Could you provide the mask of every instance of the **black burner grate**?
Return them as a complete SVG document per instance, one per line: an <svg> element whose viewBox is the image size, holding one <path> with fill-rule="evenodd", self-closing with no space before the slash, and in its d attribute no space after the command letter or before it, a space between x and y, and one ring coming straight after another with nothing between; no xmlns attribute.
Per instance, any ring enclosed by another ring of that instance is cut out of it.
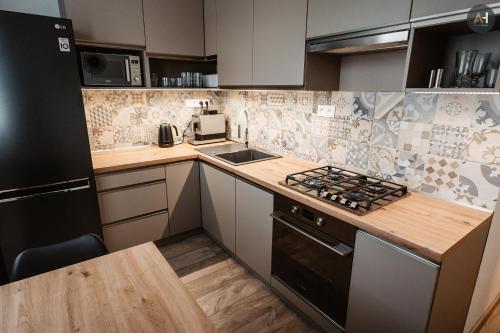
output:
<svg viewBox="0 0 500 333"><path fill-rule="evenodd" d="M391 182L380 179L367 176L346 170L330 166L326 166L288 175L285 181L280 182L280 184L328 203L350 211L358 215L362 215L386 205L408 195L407 187Z"/></svg>

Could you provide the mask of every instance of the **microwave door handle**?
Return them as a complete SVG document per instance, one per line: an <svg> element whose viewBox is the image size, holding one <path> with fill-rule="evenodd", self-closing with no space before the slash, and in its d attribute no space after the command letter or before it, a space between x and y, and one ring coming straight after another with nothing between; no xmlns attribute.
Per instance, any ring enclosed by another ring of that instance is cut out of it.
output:
<svg viewBox="0 0 500 333"><path fill-rule="evenodd" d="M345 244L340 242L335 245L331 245L324 242L308 234L289 223L284 220L279 216L273 213L272 212L271 217L284 225L306 237L315 242L327 248L337 254L343 257L347 256L353 252L353 249L349 246Z"/></svg>
<svg viewBox="0 0 500 333"><path fill-rule="evenodd" d="M126 78L127 82L130 82L131 78L130 80L130 67L129 60L127 57L125 60L125 64Z"/></svg>

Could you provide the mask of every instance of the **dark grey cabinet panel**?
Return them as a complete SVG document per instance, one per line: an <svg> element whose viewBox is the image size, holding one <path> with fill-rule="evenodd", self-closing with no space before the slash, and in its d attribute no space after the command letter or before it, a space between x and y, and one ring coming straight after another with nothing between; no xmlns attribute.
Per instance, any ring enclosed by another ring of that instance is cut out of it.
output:
<svg viewBox="0 0 500 333"><path fill-rule="evenodd" d="M253 56L253 85L259 86L274 85L303 85L307 4L307 0L254 0Z"/></svg>
<svg viewBox="0 0 500 333"><path fill-rule="evenodd" d="M199 163L195 161L190 161L182 163L166 165L165 169L167 181L168 210L170 225L170 235L172 236L201 227L200 187L199 176Z"/></svg>
<svg viewBox="0 0 500 333"><path fill-rule="evenodd" d="M309 0L308 8L307 33L308 38L328 35L360 30L367 28L385 26L401 23L406 23L409 21L411 6L411 0L358 0L354 1L350 0Z"/></svg>
<svg viewBox="0 0 500 333"><path fill-rule="evenodd" d="M273 194L241 180L237 179L236 182L236 256L239 258L264 279L265 281L270 282L271 272L272 232L272 227L273 221L270 215L273 210Z"/></svg>
<svg viewBox="0 0 500 333"><path fill-rule="evenodd" d="M433 300L434 292L439 270L439 266L375 237L361 231L357 231L350 288L346 327L346 331L350 333L358 333L371 332L375 327L378 332L395 333L401 332L416 333L425 333Z"/></svg>
<svg viewBox="0 0 500 333"><path fill-rule="evenodd" d="M216 31L217 23L217 17L216 0L204 0L204 17L205 39L205 55L208 56L217 55L217 29Z"/></svg>
<svg viewBox="0 0 500 333"><path fill-rule="evenodd" d="M100 0L64 0L65 8L67 17L73 20L73 25L75 33L75 38L80 41L116 44L145 46L143 13L142 8L142 0L108 0L104 1Z"/></svg>
<svg viewBox="0 0 500 333"><path fill-rule="evenodd" d="M148 53L162 54L195 56L204 56L203 0L143 0L144 8L144 16L146 40L146 49Z"/></svg>
<svg viewBox="0 0 500 333"><path fill-rule="evenodd" d="M207 233L233 253L235 253L235 177L225 173L202 162L200 169L200 182L202 215L202 221L203 227Z"/></svg>
<svg viewBox="0 0 500 333"><path fill-rule="evenodd" d="M217 0L217 43L219 86L248 86L252 85L252 49L253 27L253 0Z"/></svg>
<svg viewBox="0 0 500 333"><path fill-rule="evenodd" d="M469 0L414 0L413 1L411 16L413 18L423 17L438 14L459 10L468 9L475 5L480 4L489 4L498 2L498 0L487 0L485 1Z"/></svg>

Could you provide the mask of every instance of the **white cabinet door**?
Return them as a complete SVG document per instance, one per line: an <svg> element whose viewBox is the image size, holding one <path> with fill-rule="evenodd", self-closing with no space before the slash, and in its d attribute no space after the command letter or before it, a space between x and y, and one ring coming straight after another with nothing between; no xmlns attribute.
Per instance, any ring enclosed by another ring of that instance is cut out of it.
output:
<svg viewBox="0 0 500 333"><path fill-rule="evenodd" d="M147 52L157 54L181 55L188 56L204 56L204 35L203 0L143 0L145 32L146 38L146 48Z"/></svg>
<svg viewBox="0 0 500 333"><path fill-rule="evenodd" d="M252 86L252 48L253 26L253 0L217 0L217 61L219 80L219 86Z"/></svg>
<svg viewBox="0 0 500 333"><path fill-rule="evenodd" d="M460 10L469 9L475 5L480 4L485 4L485 5L498 2L498 0L485 0L481 1L473 0L438 0L440 1L432 0L413 0L411 16L413 18L423 17L432 15L441 14L454 11Z"/></svg>
<svg viewBox="0 0 500 333"><path fill-rule="evenodd" d="M201 204L202 208L202 225L206 232L231 252L235 253L235 177L202 162L200 169Z"/></svg>
<svg viewBox="0 0 500 333"><path fill-rule="evenodd" d="M236 256L239 258L264 279L265 281L270 282L271 270L272 234L273 219L270 215L273 210L273 201L274 197L272 193L259 188L244 181L237 179L236 182Z"/></svg>
<svg viewBox="0 0 500 333"><path fill-rule="evenodd" d="M205 52L205 56L212 56L217 54L217 29L216 31L217 23L217 19L216 0L204 0L204 20Z"/></svg>
<svg viewBox="0 0 500 333"><path fill-rule="evenodd" d="M433 300L434 292L440 266L385 241L358 230L356 237L346 324L346 333L361 333L372 332L375 328L377 332L394 333L404 332L409 333L425 333Z"/></svg>
<svg viewBox="0 0 500 333"><path fill-rule="evenodd" d="M409 22L411 6L411 0L358 0L354 1L350 0L309 0L308 7L307 34L308 38L361 30L368 28L377 27ZM430 0L436 2L440 1Z"/></svg>
<svg viewBox="0 0 500 333"><path fill-rule="evenodd" d="M254 0L253 56L253 86L303 86L304 68L305 44L307 6L307 0Z"/></svg>
<svg viewBox="0 0 500 333"><path fill-rule="evenodd" d="M76 40L89 42L130 45L145 46L144 25L143 9L141 0L64 0L66 15L69 19L72 19Z"/></svg>
<svg viewBox="0 0 500 333"><path fill-rule="evenodd" d="M190 161L181 163L166 165L165 169L167 181L167 191L170 232L171 236L201 227L200 187L199 176L199 163L196 161Z"/></svg>

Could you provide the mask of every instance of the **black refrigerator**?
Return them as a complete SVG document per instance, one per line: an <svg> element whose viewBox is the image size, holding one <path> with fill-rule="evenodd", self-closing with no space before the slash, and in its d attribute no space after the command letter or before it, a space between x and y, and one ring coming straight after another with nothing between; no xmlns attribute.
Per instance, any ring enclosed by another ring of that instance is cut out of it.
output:
<svg viewBox="0 0 500 333"><path fill-rule="evenodd" d="M102 236L102 232L80 83L78 66L71 21L66 19L0 11L0 262L0 278L5 282L16 256L25 249L64 241L86 233L95 233Z"/></svg>

